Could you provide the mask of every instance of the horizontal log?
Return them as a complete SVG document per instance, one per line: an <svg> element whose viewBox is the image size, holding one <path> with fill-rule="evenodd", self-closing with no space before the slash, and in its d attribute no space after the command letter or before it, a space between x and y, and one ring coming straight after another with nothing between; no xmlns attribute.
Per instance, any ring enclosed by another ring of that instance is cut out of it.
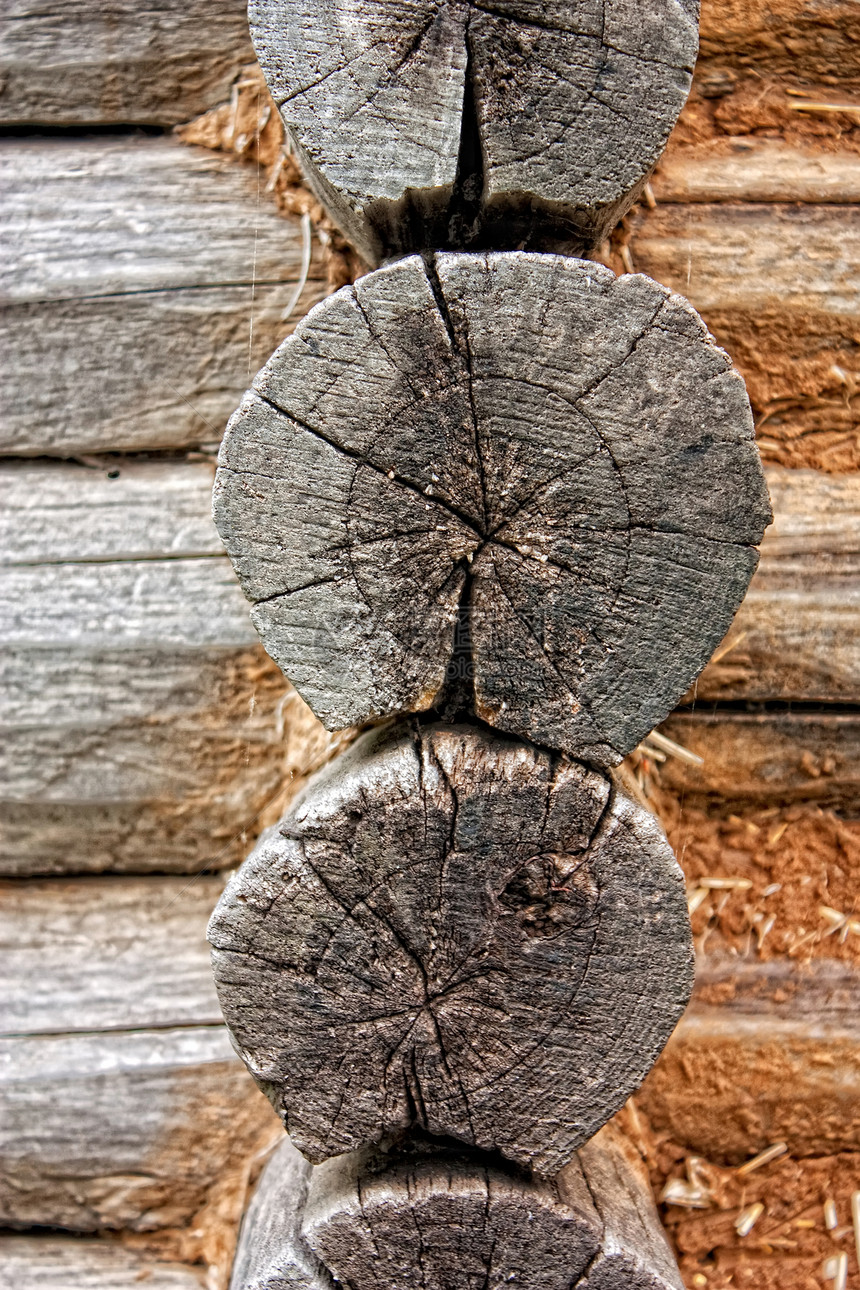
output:
<svg viewBox="0 0 860 1290"><path fill-rule="evenodd" d="M205 922L223 881L219 878L99 878L0 883L0 939L4 947L4 970L0 998L0 1223L49 1225L81 1230L128 1227L145 1230L187 1222L206 1202L209 1189L232 1171L240 1176L246 1154L271 1136L277 1122L231 1049L215 997L205 939Z"/></svg>
<svg viewBox="0 0 860 1290"><path fill-rule="evenodd" d="M492 1159L449 1145L416 1141L387 1151L361 1150L312 1169L286 1139L262 1174L243 1227L231 1283L232 1290L278 1290L286 1284L298 1290L324 1290L334 1276L338 1284L389 1290L411 1283L414 1267L420 1267L424 1290L462 1290L480 1284L522 1284L541 1290L680 1290L681 1281L657 1218L641 1162L617 1133L604 1129L554 1180L525 1178Z"/></svg>
<svg viewBox="0 0 860 1290"><path fill-rule="evenodd" d="M182 145L175 140L125 138L117 140L6 140L0 148L5 234L10 252L0 272L0 294L5 305L0 336L8 361L4 364L0 452L69 455L90 451L180 446L220 439L224 423L250 376L289 330L282 313L296 293L303 251L298 222L281 217L261 192L260 173L227 157ZM317 254L313 256L309 281L294 308L298 318L325 293Z"/></svg>
<svg viewBox="0 0 860 1290"><path fill-rule="evenodd" d="M631 218L629 250L634 267L686 296L701 313L719 343L726 348L746 379L754 408L761 412L780 400L800 401L828 397L832 402L818 414L822 425L838 413L852 387L839 374L860 369L857 335L858 295L855 285L860 271L860 218L857 205L712 202L660 203L654 211L642 208Z"/></svg>
<svg viewBox="0 0 860 1290"><path fill-rule="evenodd" d="M781 140L753 137L714 139L698 146L670 147L661 160L651 182L654 196L659 203L769 202L782 203L800 202L845 204L860 202L860 154L846 150L831 152L809 146L801 147Z"/></svg>
<svg viewBox="0 0 860 1290"><path fill-rule="evenodd" d="M203 1208L214 1185L242 1172L247 1156L272 1138L277 1126L269 1106L234 1055L225 1028L208 1024L175 1028L0 1038L0 1225L44 1225L82 1231L117 1229L149 1230L184 1225Z"/></svg>
<svg viewBox="0 0 860 1290"><path fill-rule="evenodd" d="M860 215L853 206L804 206L746 203L694 204L666 205L633 216L631 248L636 268L686 296L700 312L725 314L776 309L785 314L808 312L817 318L856 319L860 306L855 286L860 253Z"/></svg>
<svg viewBox="0 0 860 1290"><path fill-rule="evenodd" d="M0 568L4 655L0 675L3 733L0 774L3 826L0 844L0 871L6 875L108 870L192 872L236 863L248 849L243 837L267 801L309 767L330 741L261 650L210 517L211 468L206 462L118 462L118 477L70 463L6 462L0 469L4 563Z"/></svg>
<svg viewBox="0 0 860 1290"><path fill-rule="evenodd" d="M676 713L661 728L662 732L702 759L702 766L692 766L674 757L660 765L660 784L684 797L685 803L725 803L732 806L811 802L856 819L860 814L860 713L802 712L790 711L740 712L718 709Z"/></svg>
<svg viewBox="0 0 860 1290"><path fill-rule="evenodd" d="M0 941L4 948L4 971L0 991L0 1036L64 1034L73 1022L75 1031L127 1030L162 1027L218 1026L221 1022L205 936L206 921L223 888L224 878L211 876L193 878L108 876L0 882Z"/></svg>
<svg viewBox="0 0 860 1290"><path fill-rule="evenodd" d="M792 1017L771 1016L761 1007L744 1011L693 1006L682 1020L660 1060L635 1097L654 1127L685 1147L716 1161L739 1163L775 1142L785 1142L794 1156L813 1156L860 1149L860 1030L850 1012L824 1021L802 1011L803 998L794 996ZM856 975L852 983L855 993L858 986Z"/></svg>
<svg viewBox="0 0 860 1290"><path fill-rule="evenodd" d="M129 0L114 0L109 10L92 0L60 0L60 4L34 0L11 0L0 18L0 77L4 83L0 101L0 124L13 125L178 124L229 97L230 86L243 64L253 58L243 0L164 0L143 9Z"/></svg>
<svg viewBox="0 0 860 1290"><path fill-rule="evenodd" d="M108 1240L84 1240L58 1236L14 1236L7 1234L0 1237L0 1282L19 1290L140 1290L142 1283L149 1290L202 1290L205 1284L205 1269L155 1259Z"/></svg>
<svg viewBox="0 0 860 1290"><path fill-rule="evenodd" d="M773 468L766 472L775 518L762 543L760 565L744 602L726 638L699 679L695 693L699 699L789 699L852 703L860 701L860 475L827 475L819 472Z"/></svg>

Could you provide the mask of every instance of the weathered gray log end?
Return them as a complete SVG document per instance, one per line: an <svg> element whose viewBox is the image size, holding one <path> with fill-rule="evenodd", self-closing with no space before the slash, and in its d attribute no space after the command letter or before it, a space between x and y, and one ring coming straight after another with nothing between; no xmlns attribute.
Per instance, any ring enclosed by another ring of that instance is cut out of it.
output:
<svg viewBox="0 0 860 1290"><path fill-rule="evenodd" d="M685 1008L692 984L692 945L682 875L657 822L596 771L522 743L468 727L412 722L366 735L313 782L279 827L269 832L229 885L209 923L214 969L222 1009L243 1060L269 1096L298 1148L316 1162L414 1127L499 1153L550 1176L616 1111L649 1071Z"/></svg>
<svg viewBox="0 0 860 1290"><path fill-rule="evenodd" d="M674 708L724 636L747 588L770 512L744 383L687 302L640 275L618 277L595 263L518 252L411 257L361 279L314 309L262 370L230 425L222 447L215 493L215 517L266 647L323 723L335 729L402 710L474 711L491 725L600 764L615 764Z"/></svg>
<svg viewBox="0 0 860 1290"><path fill-rule="evenodd" d="M621 1141L603 1132L553 1180L528 1177L496 1158L440 1141L417 1138L353 1152L311 1168L287 1141L266 1166L242 1229L230 1290L332 1290L335 1284L362 1290L472 1290L502 1290L682 1290L682 1283L656 1214L647 1179Z"/></svg>
<svg viewBox="0 0 860 1290"><path fill-rule="evenodd" d="M244 1217L237 1244L229 1290L331 1290L331 1278L301 1236L301 1226L312 1166L294 1147L286 1137L265 1167Z"/></svg>
<svg viewBox="0 0 860 1290"><path fill-rule="evenodd" d="M662 150L688 93L698 45L698 0L588 0L574 6L555 0L537 7L525 0L507 0L494 6L463 2L439 6L427 0L335 0L250 0L251 31L261 65L314 188L370 264L390 255L431 248L519 247L576 254L600 241L633 201Z"/></svg>
<svg viewBox="0 0 860 1290"><path fill-rule="evenodd" d="M578 1290L683 1290L683 1282L655 1207L646 1170L636 1150L613 1126L607 1125L598 1135L582 1147L577 1159L604 1227L600 1250ZM565 1194L566 1171L558 1179L561 1195Z"/></svg>

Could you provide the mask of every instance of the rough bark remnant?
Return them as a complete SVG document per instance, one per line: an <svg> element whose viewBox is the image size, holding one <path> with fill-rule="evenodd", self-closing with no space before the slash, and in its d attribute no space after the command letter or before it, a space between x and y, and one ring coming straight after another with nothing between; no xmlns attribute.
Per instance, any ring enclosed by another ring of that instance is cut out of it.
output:
<svg viewBox="0 0 860 1290"><path fill-rule="evenodd" d="M269 1095L298 1147L315 1162L414 1126L491 1150L551 1175L616 1111L649 1070L687 1004L692 981L692 949L682 877L656 821L589 768L526 745L467 727L413 723L366 735L311 786L278 828L269 832L226 890L209 926L216 980L223 1011L249 1069Z"/></svg>
<svg viewBox="0 0 860 1290"><path fill-rule="evenodd" d="M440 1142L414 1140L380 1149L364 1149L311 1168L287 1139L267 1167L256 1192L240 1240L231 1290L331 1290L333 1280L357 1290L390 1290L420 1283L422 1290L477 1290L501 1286L537 1290L680 1290L681 1284L653 1205L646 1176L617 1136L604 1131L552 1181L528 1178L493 1158Z"/></svg>
<svg viewBox="0 0 860 1290"><path fill-rule="evenodd" d="M720 642L750 582L769 508L743 383L687 303L639 275L617 278L595 263L521 253L412 257L360 280L317 307L263 369L227 431L216 487L216 521L236 567L264 644L324 724L333 729L401 710L472 710L493 726L607 765L618 761L671 710Z"/></svg>
<svg viewBox="0 0 860 1290"><path fill-rule="evenodd" d="M519 247L577 252L600 241L634 199L663 148L688 93L697 50L698 0L589 0L572 8L556 0L538 9L522 0L445 4L341 0L331 7L314 0L251 0L251 31L263 70L305 166L308 180L370 264L388 255L435 247Z"/></svg>

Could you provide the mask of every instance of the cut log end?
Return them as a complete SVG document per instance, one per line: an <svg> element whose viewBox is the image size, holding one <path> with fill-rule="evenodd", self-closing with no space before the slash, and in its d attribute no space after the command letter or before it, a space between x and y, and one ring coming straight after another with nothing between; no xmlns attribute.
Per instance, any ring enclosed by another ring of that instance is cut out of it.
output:
<svg viewBox="0 0 860 1290"><path fill-rule="evenodd" d="M335 6L280 0L251 0L251 29L260 62L315 191L369 262L419 249L512 247L577 254L601 241L635 198L662 151L689 90L698 41L698 5L687 0L591 1L575 6L553 2L539 8L514 0L492 6L383 3L379 0L340 0Z"/></svg>
<svg viewBox="0 0 860 1290"><path fill-rule="evenodd" d="M313 784L278 829L269 832L229 886L209 924L214 966L222 1010L248 1067L270 1097L298 1147L315 1162L413 1128L475 1145L551 1176L620 1107L649 1071L687 1004L692 983L692 948L682 875L656 822L596 772L520 743L469 728L411 723L365 736Z"/></svg>
<svg viewBox="0 0 860 1290"><path fill-rule="evenodd" d="M474 713L496 727L599 764L615 764L670 712L722 639L749 584L769 509L744 386L687 302L640 276L617 278L596 263L510 253L412 258L376 272L317 307L263 369L227 431L216 488L216 518L266 647L325 725L334 729L402 710Z"/></svg>
<svg viewBox="0 0 860 1290"><path fill-rule="evenodd" d="M243 1229L230 1290L330 1290L335 1283L361 1290L391 1290L420 1283L423 1290L482 1290L485 1286L546 1290L681 1290L681 1281L658 1221L646 1178L621 1138L605 1131L553 1181L528 1178L491 1157L466 1152L452 1144L415 1140L382 1150L365 1149L311 1168L287 1139L264 1172Z"/></svg>

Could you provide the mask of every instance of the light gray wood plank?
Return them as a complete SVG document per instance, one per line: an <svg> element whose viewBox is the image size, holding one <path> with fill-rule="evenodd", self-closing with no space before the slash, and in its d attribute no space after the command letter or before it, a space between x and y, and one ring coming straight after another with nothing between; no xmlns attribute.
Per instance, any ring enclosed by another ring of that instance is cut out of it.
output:
<svg viewBox="0 0 860 1290"><path fill-rule="evenodd" d="M651 182L656 201L665 203L762 202L855 203L860 201L860 155L848 150L833 152L811 147L801 148L781 140L753 137L730 138L724 137L691 147L671 145L659 163Z"/></svg>
<svg viewBox="0 0 860 1290"><path fill-rule="evenodd" d="M217 1025L221 1022L205 936L206 921L225 883L221 877L176 878L113 876L0 883L0 942L3 946L4 968L0 985L0 1036L62 1034L72 1027L79 1032L193 1025Z"/></svg>
<svg viewBox="0 0 860 1290"><path fill-rule="evenodd" d="M4 83L0 104L0 121L3 125L42 123L57 125L132 123L178 124L226 99L239 68L253 58L243 0L194 0L190 3L163 0L141 7L131 0L111 0L109 7L90 0L8 0L0 17L0 75Z"/></svg>
<svg viewBox="0 0 860 1290"><path fill-rule="evenodd" d="M0 426L0 450L9 453L66 455L97 450L172 447L219 440L227 418L254 371L290 329L282 314L295 293L302 257L302 238L297 221L280 217L263 188L262 171L219 154L185 146L173 139L120 137L107 140L13 139L0 144L4 257L0 275L0 295L5 305L0 330L5 355ZM325 292L316 253L309 281L294 311L297 319Z"/></svg>
<svg viewBox="0 0 860 1290"><path fill-rule="evenodd" d="M766 473L776 519L762 542L760 566L729 633L697 683L696 694L703 699L785 699L860 702L860 477L772 467Z"/></svg>
<svg viewBox="0 0 860 1290"><path fill-rule="evenodd" d="M633 233L631 247L636 268L686 296L700 312L726 314L742 311L755 314L771 310L781 315L811 313L827 318L854 320L860 312L860 295L856 288L860 266L860 211L856 205L788 205L745 202L662 204L653 211L641 211L631 222Z"/></svg>
<svg viewBox="0 0 860 1290"><path fill-rule="evenodd" d="M210 517L214 464L194 461L114 459L89 467L85 464L18 460L0 461L0 566L54 564L210 556L223 554L223 547Z"/></svg>
<svg viewBox="0 0 860 1290"><path fill-rule="evenodd" d="M0 1283L22 1290L140 1290L143 1284L147 1290L201 1290L205 1285L205 1269L156 1260L119 1244L106 1240L83 1240L59 1236L15 1236L7 1234L0 1237Z"/></svg>
<svg viewBox="0 0 860 1290"><path fill-rule="evenodd" d="M0 708L0 874L118 870L195 872L204 867L223 867L243 859L260 809L301 770L312 746L322 755L328 740L258 645L244 602L210 518L211 467L205 462L120 462L118 477L70 463L5 463L0 470L2 519Z"/></svg>
<svg viewBox="0 0 860 1290"><path fill-rule="evenodd" d="M232 1049L223 1026L194 1026L0 1039L0 1224L49 1225L84 1231L125 1228L144 1230L185 1224L205 1205L210 1188L244 1166L247 1156L278 1131L268 1104L256 1090Z"/></svg>

